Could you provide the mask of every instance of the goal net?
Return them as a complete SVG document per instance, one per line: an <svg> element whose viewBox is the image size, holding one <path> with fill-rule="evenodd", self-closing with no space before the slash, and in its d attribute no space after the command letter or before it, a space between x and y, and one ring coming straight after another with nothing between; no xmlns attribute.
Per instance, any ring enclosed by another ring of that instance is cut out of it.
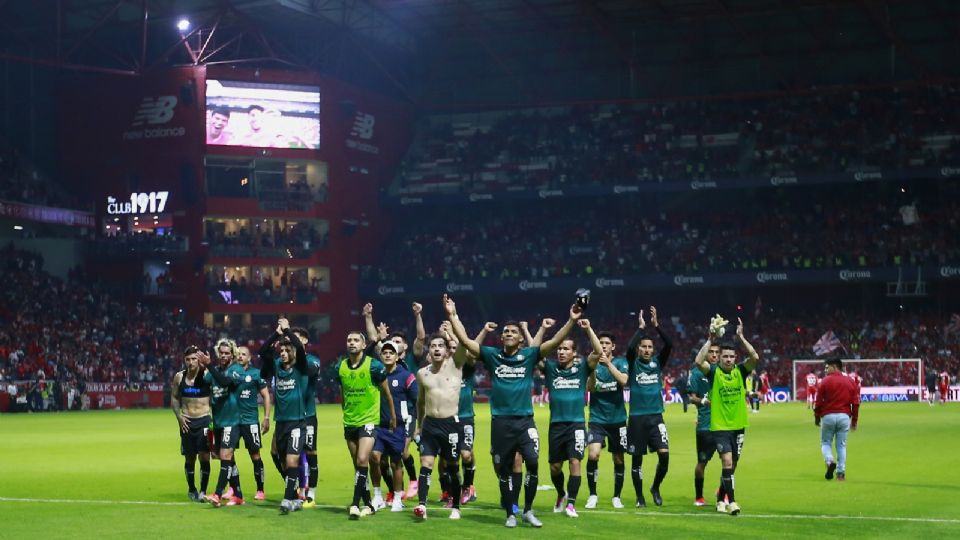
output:
<svg viewBox="0 0 960 540"><path fill-rule="evenodd" d="M855 372L861 379L861 400L890 402L899 401L919 401L923 393L923 363L921 359L901 359L842 359L844 372L851 376ZM824 359L802 359L792 361L792 381L793 399L803 401L807 399L808 377L812 372L819 381L824 375Z"/></svg>

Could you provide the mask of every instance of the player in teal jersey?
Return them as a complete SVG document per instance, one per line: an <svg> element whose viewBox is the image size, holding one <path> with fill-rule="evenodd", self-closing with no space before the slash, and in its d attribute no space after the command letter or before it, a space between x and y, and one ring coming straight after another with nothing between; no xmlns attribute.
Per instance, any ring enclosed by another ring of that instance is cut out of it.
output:
<svg viewBox="0 0 960 540"><path fill-rule="evenodd" d="M387 374L384 365L374 357L374 344L367 348L363 332L354 331L347 334L346 342L347 356L339 359L333 369L342 391L342 404L345 440L355 469L355 481L353 499L349 511L350 519L358 519L374 512L368 488L369 463L375 440L375 428L380 422L381 409L380 400L385 399L389 405L389 430L393 431L397 424L393 400L387 384ZM359 507L362 499L364 508Z"/></svg>
<svg viewBox="0 0 960 540"><path fill-rule="evenodd" d="M262 379L260 370L251 365L251 354L248 347L240 346L237 349L237 363L242 369L243 378L238 386L238 402L240 413L240 436L251 458L257 487L255 500L264 500L264 467L260 451L262 447L262 437L270 431L270 422L269 418L272 408L271 397L267 383ZM262 398L264 406L264 417L262 422L259 418L258 394Z"/></svg>
<svg viewBox="0 0 960 540"><path fill-rule="evenodd" d="M316 371L314 375L304 375L303 382L305 390L305 438L303 450L306 462L307 470L301 472L301 476L306 472L307 488L303 504L303 508L311 508L315 506L315 493L318 477L317 447L316 440L317 421L316 406L316 391L317 375L320 369L320 359L309 351L306 355L308 368ZM305 349L309 343L309 331L302 327L295 327L291 329L300 340ZM301 482L301 489L305 488Z"/></svg>
<svg viewBox="0 0 960 540"><path fill-rule="evenodd" d="M542 359L539 366L545 375L550 394L549 460L551 477L558 495L554 509L555 513L564 512L568 517L577 518L576 501L581 483L581 464L586 446L586 435L584 410L587 381L595 368L599 357L592 354L586 362L576 361L577 354L576 343L571 339L565 339L558 346L556 360ZM565 489L562 466L564 461L568 461L570 477ZM592 334L589 320L581 318L578 322L579 326Z"/></svg>
<svg viewBox="0 0 960 540"><path fill-rule="evenodd" d="M709 398L710 384L705 375L698 369L691 369L689 373L688 388L689 399L697 408L696 440L697 462L695 469L695 506L702 506L706 505L703 493L705 468L715 452L716 448L710 430L710 403ZM719 360L719 346L711 343L706 351L706 361L714 366Z"/></svg>
<svg viewBox="0 0 960 540"><path fill-rule="evenodd" d="M735 345L729 342L719 344L719 363L711 365L706 359L711 345L720 341L720 332L712 332L698 353L695 364L706 377L710 384L710 427L715 446L722 462L721 483L717 498L717 511L738 515L742 509L734 498L734 473L739 461L745 436L745 428L749 426L746 402L746 389L745 380L755 368L760 357L753 347L743 336L743 322L739 318L736 333L737 339L747 353L747 358L743 363L737 364L737 353Z"/></svg>
<svg viewBox="0 0 960 540"><path fill-rule="evenodd" d="M669 359L672 347L671 341L660 328L656 307L650 306L650 322L664 344L659 352L655 352L653 338L645 333L646 323L643 318L643 310L639 311L639 327L628 345L626 356L629 365L630 403L630 414L628 422L628 452L632 455L631 476L634 485L638 507L646 507L642 486L642 459L648 449L657 453L658 461L655 477L650 489L655 505L662 506L662 500L659 489L668 469L669 459L669 447L667 430L663 418L663 380L662 371Z"/></svg>
<svg viewBox="0 0 960 540"><path fill-rule="evenodd" d="M625 358L615 356L615 335L610 332L595 333L591 327L587 331L594 349L590 358L597 357L598 364L588 383L590 394L589 410L590 414L587 441L588 460L587 465L587 477L590 494L585 505L587 509L597 508L597 492L598 464L601 450L607 444L614 464L614 491L611 505L615 508L624 508L621 498L625 469L624 454L627 448L627 416L623 393L623 389L629 382L629 365Z"/></svg>
<svg viewBox="0 0 960 540"><path fill-rule="evenodd" d="M300 455L303 449L305 430L304 420L306 413L305 398L306 390L303 383L304 376L316 377L316 369L307 363L306 352L300 340L292 330L287 319L280 318L276 329L260 348L259 355L261 362L261 375L266 382L275 377L275 418L276 425L271 451L276 461L283 455L285 467L285 487L284 498L281 502L281 510L283 514L301 509L302 504L297 495L296 486L300 470ZM279 355L274 347L279 343Z"/></svg>
<svg viewBox="0 0 960 540"><path fill-rule="evenodd" d="M423 305L414 302L411 307L415 320L416 336L411 350L408 345L405 335L401 332L389 332L389 328L382 321L379 326L374 324L373 315L373 306L370 302L364 305L362 311L368 342L372 343L381 342L388 339L393 342L397 350L401 363L412 373L417 373L425 355L425 346L424 342L426 335L421 313ZM409 485L404 497L409 499L417 496L418 484L418 478L416 470L416 462L410 452L412 436L416 428L416 414L411 414L404 419L407 436L402 457L402 461L409 480ZM411 402L408 406L410 411L414 409L415 404ZM385 475L390 473L381 471Z"/></svg>
<svg viewBox="0 0 960 540"><path fill-rule="evenodd" d="M512 473L516 453L520 452L527 469L523 520L534 527L541 527L542 523L533 513L532 508L538 482L539 436L533 417L531 394L533 370L539 360L552 354L566 337L583 313L578 305L571 306L569 319L552 338L538 347L521 348L522 336L519 323L505 322L501 331L502 348L485 347L467 336L464 326L457 315L455 302L445 294L442 302L455 336L468 352L483 362L490 374L492 385L490 401L492 418L491 429L491 451L500 482L501 504L507 514L506 527L516 527L517 521L513 508L518 490L511 489Z"/></svg>
<svg viewBox="0 0 960 540"><path fill-rule="evenodd" d="M234 362L237 356L237 346L233 340L221 339L216 345L215 350L220 364L219 369L211 366L203 378L211 385L211 404L215 429L215 440L220 462L220 472L215 491L208 499L214 507L220 507L223 498L228 506L244 504L239 479L239 473L234 460L234 451L238 446L240 434L240 417L238 399L238 387L242 377L242 368ZM227 497L223 497L224 490L229 482L231 490Z"/></svg>

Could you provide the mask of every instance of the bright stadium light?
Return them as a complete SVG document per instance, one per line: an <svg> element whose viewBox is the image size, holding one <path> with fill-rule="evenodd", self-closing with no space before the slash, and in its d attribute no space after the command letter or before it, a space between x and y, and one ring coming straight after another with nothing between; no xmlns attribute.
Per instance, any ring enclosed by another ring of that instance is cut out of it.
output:
<svg viewBox="0 0 960 540"><path fill-rule="evenodd" d="M185 18L180 18L177 23L177 29L181 32L185 32L189 29L191 24L189 20Z"/></svg>

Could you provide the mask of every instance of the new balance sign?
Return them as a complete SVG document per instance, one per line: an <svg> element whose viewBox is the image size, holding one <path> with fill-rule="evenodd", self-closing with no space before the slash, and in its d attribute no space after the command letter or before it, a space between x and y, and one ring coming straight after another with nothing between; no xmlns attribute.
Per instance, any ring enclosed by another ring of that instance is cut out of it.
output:
<svg viewBox="0 0 960 540"><path fill-rule="evenodd" d="M178 100L175 96L168 96L144 97L135 113L130 128L139 128L143 126L155 126L169 123L175 117L175 110ZM139 129L134 129L123 133L123 140L133 140L181 137L185 135L186 131L182 125L172 127L147 127Z"/></svg>

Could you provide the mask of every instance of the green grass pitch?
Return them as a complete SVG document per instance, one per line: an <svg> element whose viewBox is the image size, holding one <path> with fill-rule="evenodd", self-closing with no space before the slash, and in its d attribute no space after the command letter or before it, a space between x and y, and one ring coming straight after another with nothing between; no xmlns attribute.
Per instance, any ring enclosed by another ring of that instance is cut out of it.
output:
<svg viewBox="0 0 960 540"><path fill-rule="evenodd" d="M549 538L609 538L614 536L692 538L728 536L764 538L810 538L821 535L845 538L960 538L960 512L956 503L960 488L960 405L930 407L924 403L864 404L860 430L851 434L846 483L824 481L817 429L803 403L766 406L759 415L751 415L741 464L736 476L737 497L744 510L740 517L717 514L712 507L693 507L694 411L683 414L679 406L670 405L665 415L671 442L670 470L662 489L665 506L637 510L629 477L624 487L625 510L611 509L612 465L608 454L601 458L598 510L582 510L588 492L585 480L579 497L580 519L551 513L554 491L540 491L535 506L545 528L505 530L489 456L489 409L477 407L477 503L465 506L462 521L452 523L434 501L427 522L414 524L410 510L396 514L385 511L355 523L347 520L346 508L352 493L352 472L342 434L338 405L319 407L320 472L317 508L281 517L277 509L283 485L269 458L265 459L268 501L254 502L252 468L243 448L237 452L242 482L248 497L247 506L219 509L187 501L175 419L169 410L0 415L0 538L154 538L284 538L288 537L339 538L457 537L470 538L538 537ZM720 466L716 458L707 466L707 492L711 495L718 482ZM548 409L535 409L542 437L547 435ZM654 474L655 458L644 463L645 488ZM540 466L540 484L550 484L546 459ZM430 500L435 501L439 485L435 478ZM545 439L540 455L547 456Z"/></svg>

